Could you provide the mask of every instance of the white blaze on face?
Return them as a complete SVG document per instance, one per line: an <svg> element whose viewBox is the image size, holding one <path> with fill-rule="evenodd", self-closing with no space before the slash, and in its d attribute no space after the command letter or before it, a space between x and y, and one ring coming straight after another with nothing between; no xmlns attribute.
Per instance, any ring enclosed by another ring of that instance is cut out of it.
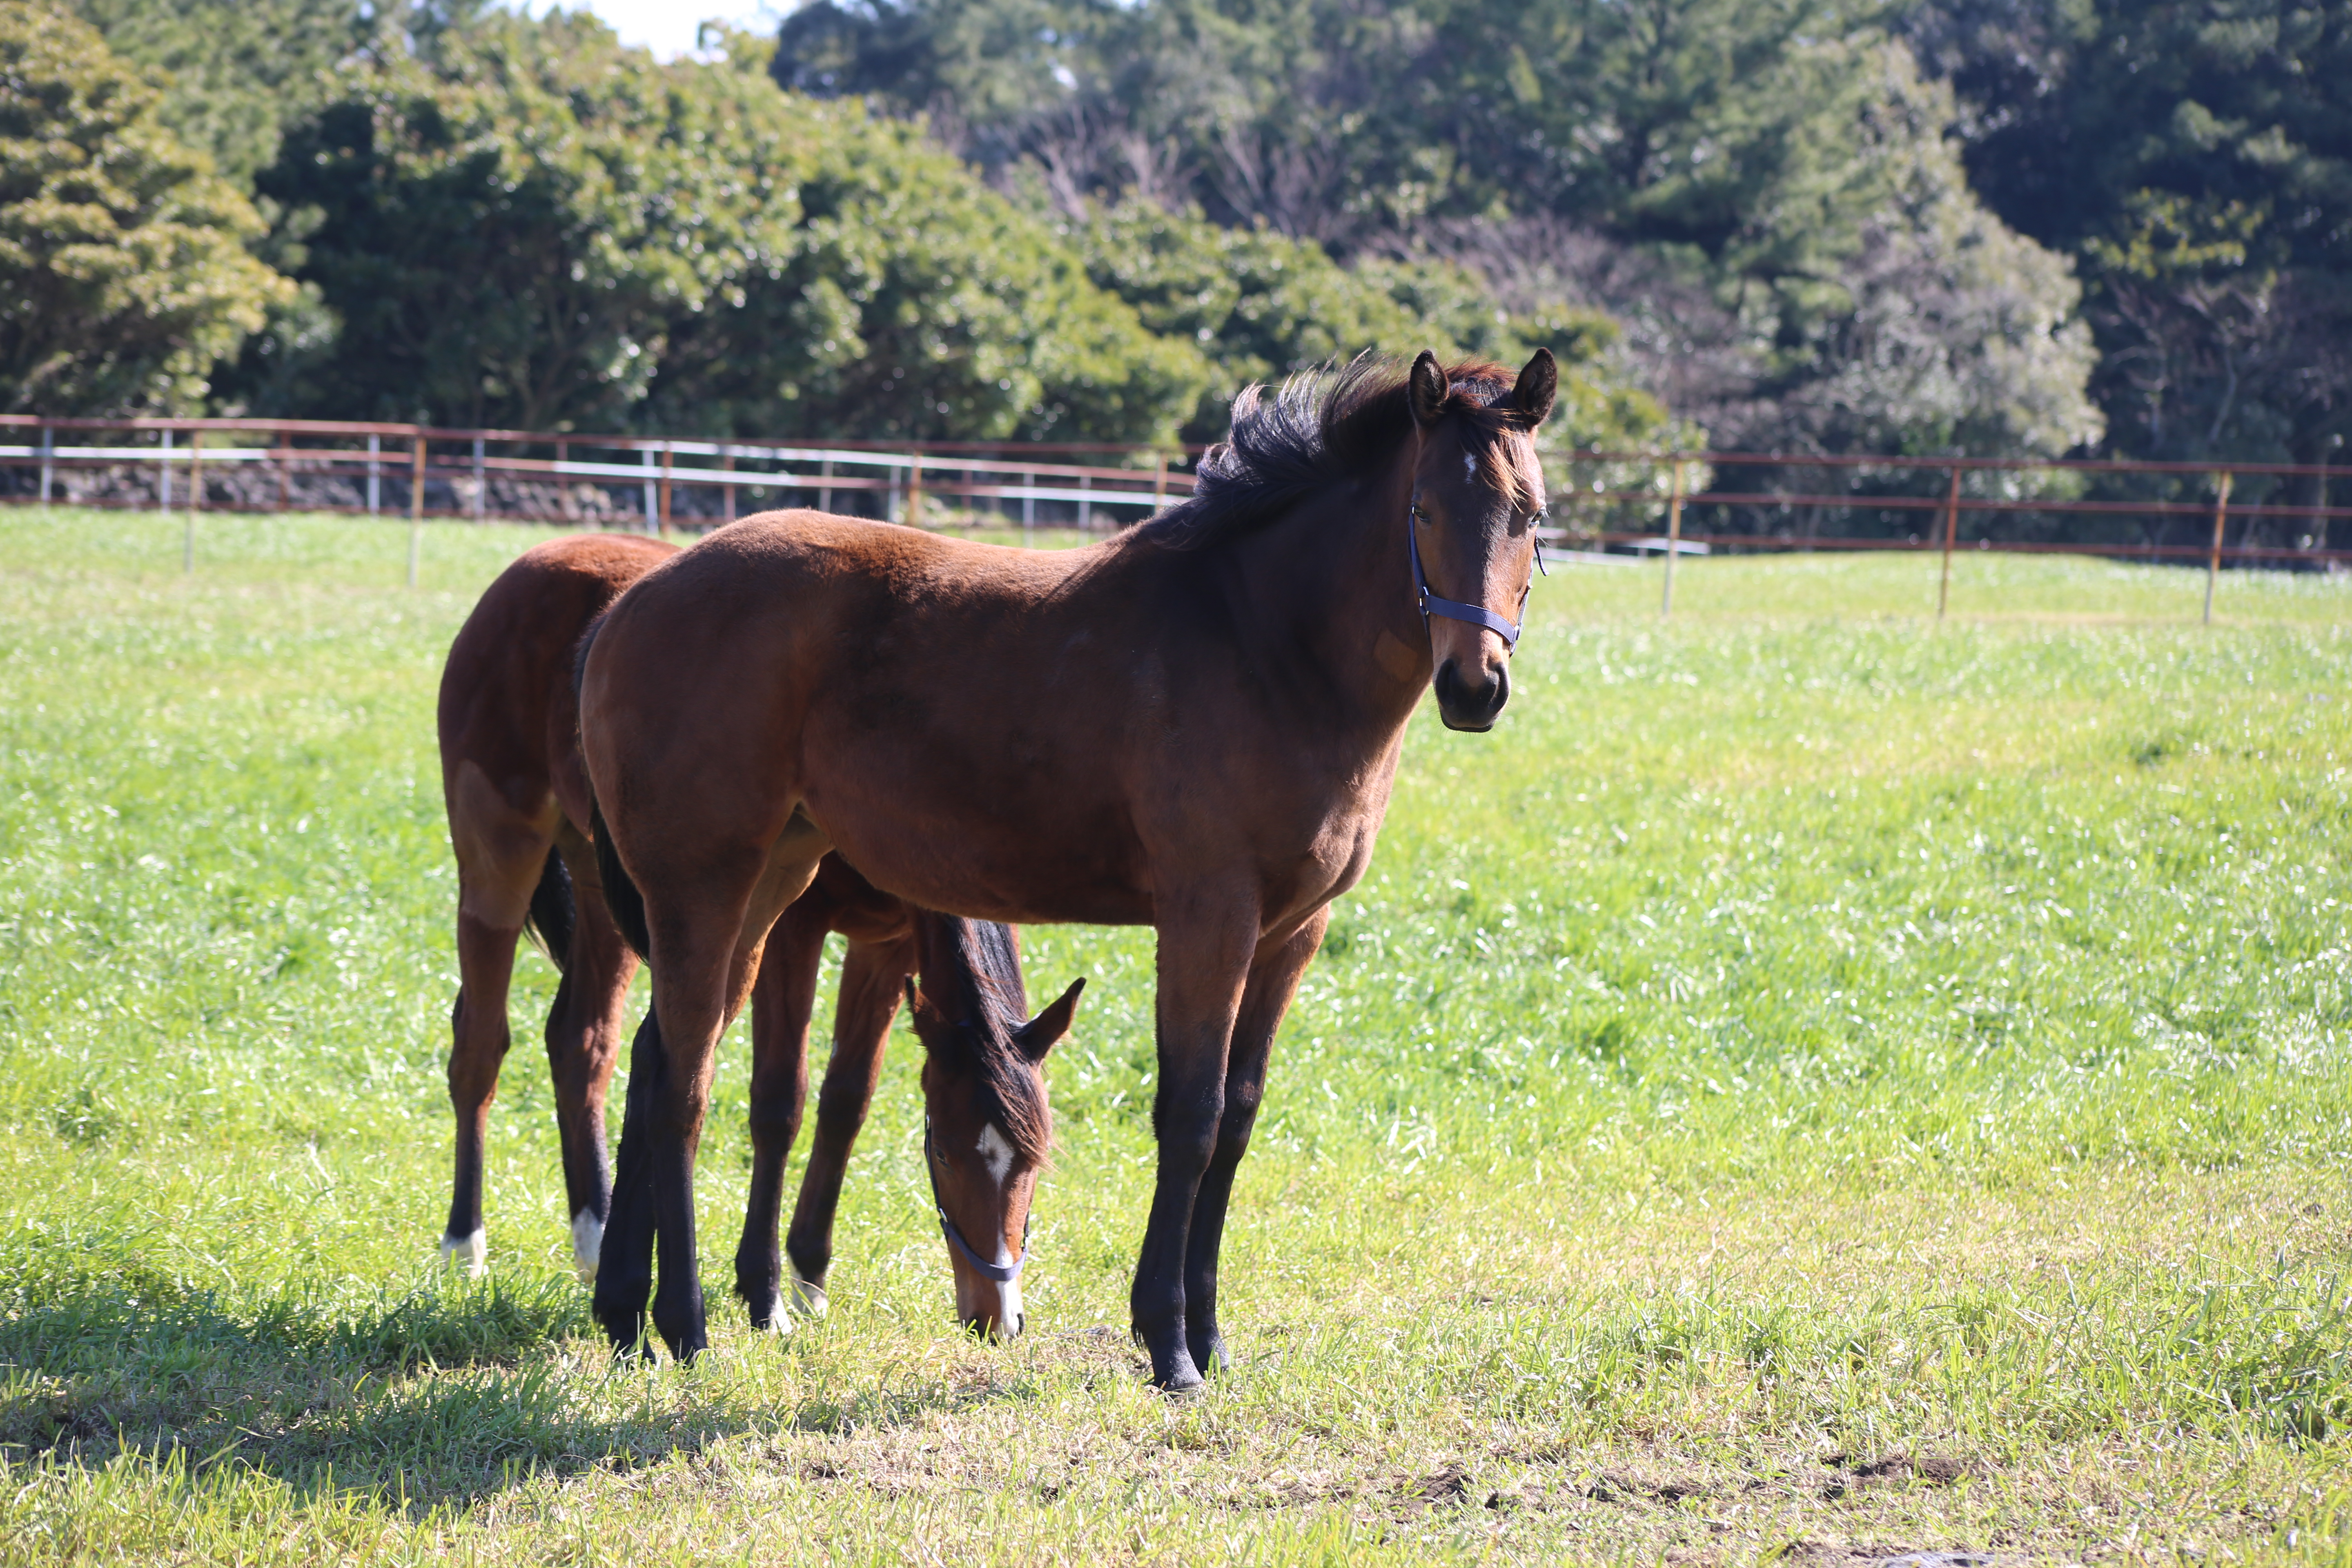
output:
<svg viewBox="0 0 2352 1568"><path fill-rule="evenodd" d="M1475 484L1476 479L1477 466L1475 455L1466 450L1464 454L1465 481Z"/></svg>
<svg viewBox="0 0 2352 1568"><path fill-rule="evenodd" d="M572 1247L576 1274L583 1286L594 1286L604 1222L584 1208L573 1215L572 1226Z"/></svg>
<svg viewBox="0 0 2352 1568"><path fill-rule="evenodd" d="M445 1263L456 1263L464 1268L469 1277L480 1278L486 1268L487 1250L485 1232L478 1226L468 1237L444 1236L439 1252Z"/></svg>
<svg viewBox="0 0 2352 1568"><path fill-rule="evenodd" d="M1010 1335L1020 1331L1024 1321L1024 1310L1020 1286L1017 1280L999 1284L997 1288L1000 1304L998 1318L1001 1334Z"/></svg>
<svg viewBox="0 0 2352 1568"><path fill-rule="evenodd" d="M992 1122L985 1126L975 1146L993 1182L1002 1189L1011 1168L1014 1151L1003 1133Z"/></svg>

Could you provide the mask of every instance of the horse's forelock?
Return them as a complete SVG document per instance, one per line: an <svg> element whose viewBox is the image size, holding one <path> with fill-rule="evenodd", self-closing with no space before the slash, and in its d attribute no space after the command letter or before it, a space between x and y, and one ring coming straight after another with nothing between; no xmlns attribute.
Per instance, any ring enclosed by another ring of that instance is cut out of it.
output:
<svg viewBox="0 0 2352 1568"><path fill-rule="evenodd" d="M1456 416L1463 447L1474 456L1485 479L1516 508L1531 509L1541 498L1527 476L1530 468L1540 475L1540 463L1533 444L1534 426L1516 404L1517 375L1505 366L1491 361L1465 361L1447 370L1450 395L1444 412Z"/></svg>

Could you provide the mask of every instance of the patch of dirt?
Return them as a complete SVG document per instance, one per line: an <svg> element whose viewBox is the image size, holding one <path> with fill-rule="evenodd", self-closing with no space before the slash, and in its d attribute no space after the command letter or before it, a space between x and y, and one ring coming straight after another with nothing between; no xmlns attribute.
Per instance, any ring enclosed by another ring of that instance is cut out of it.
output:
<svg viewBox="0 0 2352 1568"><path fill-rule="evenodd" d="M1847 1466L1843 1456L1832 1456L1826 1463L1844 1473L1834 1475L1821 1488L1822 1497L1832 1500L1846 1496L1850 1491L1912 1480L1937 1486L1951 1485L1969 1472L1969 1464L1954 1456L1927 1450L1916 1455L1896 1452L1863 1464Z"/></svg>

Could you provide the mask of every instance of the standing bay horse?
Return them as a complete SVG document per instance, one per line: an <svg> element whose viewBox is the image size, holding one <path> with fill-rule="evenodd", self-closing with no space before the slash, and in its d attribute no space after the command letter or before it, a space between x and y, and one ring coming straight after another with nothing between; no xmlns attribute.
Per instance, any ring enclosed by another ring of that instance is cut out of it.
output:
<svg viewBox="0 0 2352 1568"><path fill-rule="evenodd" d="M1203 463L1194 498L1111 542L1072 552L1028 553L801 510L745 519L648 574L614 603L583 657L580 721L607 899L653 957L655 1005L635 1049L665 1064L660 1089L622 1138L620 1188L594 1294L598 1319L624 1346L637 1341L659 1247L653 1322L681 1359L705 1345L690 1186L719 1035L752 987L771 927L835 848L879 889L979 920L1148 924L1158 928L1157 1179L1131 1293L1131 1319L1161 1387L1185 1390L1226 1360L1215 1314L1216 1264L1232 1185L1255 1117L1273 1037L1339 896L1362 875L1385 812L1407 721L1427 686L1450 728L1489 730L1508 696L1507 663L1532 576L1544 483L1531 435L1554 404L1557 367L1541 351L1520 372L1421 355L1406 372L1370 361L1235 400L1230 441Z"/></svg>
<svg viewBox="0 0 2352 1568"><path fill-rule="evenodd" d="M555 1093L576 1269L593 1284L612 1194L604 1152L604 1103L620 1042L622 1010L638 961L611 923L583 825L590 814L574 719L573 650L589 626L628 584L677 552L640 535L578 535L525 552L490 585L455 640L440 688L438 720L446 800L459 870L458 953L462 986L453 1010L449 1085L457 1122L456 1178L443 1254L478 1272L486 1259L480 1198L488 1111L509 1042L508 999L517 940L527 926L538 934L562 973L544 1033ZM1040 1063L1070 1018L1062 1003L1031 1026L977 1009L982 993L1023 1005L1017 952L1009 931L916 910L829 857L779 923L758 978L751 1102L752 1173L736 1284L759 1326L782 1327L785 1305L778 1237L783 1171L805 1101L807 1033L825 936L838 930L849 939L813 1146L788 1239L794 1306L822 1311L834 1221L846 1163L869 1106L902 986L918 969L940 1006L916 1014L927 1050L923 1087L940 1150L932 1183L950 1232L960 1314L981 1330L1018 1331L1018 1287L982 1271L953 1249L958 1236L1022 1236L1051 1126ZM976 1149L987 1126L1015 1129L1003 1158Z"/></svg>

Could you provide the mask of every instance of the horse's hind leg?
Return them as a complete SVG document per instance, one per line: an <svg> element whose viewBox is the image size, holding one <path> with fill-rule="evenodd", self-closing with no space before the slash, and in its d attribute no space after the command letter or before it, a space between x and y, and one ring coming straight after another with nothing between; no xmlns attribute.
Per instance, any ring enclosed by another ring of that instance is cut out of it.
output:
<svg viewBox="0 0 2352 1568"><path fill-rule="evenodd" d="M1245 984L1228 1056L1223 1110L1216 1143L1196 1194L1187 1242L1184 1298L1187 1344L1196 1368L1204 1373L1224 1370L1229 1362L1216 1318L1217 1267L1223 1231L1236 1171L1247 1147L1261 1099L1272 1042L1297 985L1320 942L1328 919L1328 909L1319 911L1285 942L1259 956Z"/></svg>
<svg viewBox="0 0 2352 1568"><path fill-rule="evenodd" d="M841 977L832 1052L820 1089L812 1147L786 1245L794 1270L794 1297L806 1310L822 1313L825 1304L824 1285L832 1255L832 1233L846 1165L868 1110L882 1065L889 1030L901 1004L903 984L915 969L915 945L910 933L882 941L850 944Z"/></svg>
<svg viewBox="0 0 2352 1568"><path fill-rule="evenodd" d="M737 1294L747 1303L754 1327L779 1331L787 1326L780 1298L782 1265L777 1244L782 1189L787 1156L798 1131L805 1099L807 1037L823 948L836 905L814 886L781 916L763 952L752 995L753 1062L751 1080L749 1117L753 1164L742 1232L735 1259Z"/></svg>
<svg viewBox="0 0 2352 1568"><path fill-rule="evenodd" d="M593 1285L610 1206L612 1182L606 1152L605 1102L623 1037L623 1012L638 961L614 927L603 900L593 853L584 838L566 827L559 846L577 892L569 956L545 1034L561 1141L575 1269L583 1285Z"/></svg>
<svg viewBox="0 0 2352 1568"><path fill-rule="evenodd" d="M646 1306L652 1291L655 1211L651 1156L653 1108L665 1088L669 1064L655 1010L649 1010L633 1038L618 1158L593 1289L592 1313L625 1356L637 1351L645 1340Z"/></svg>
<svg viewBox="0 0 2352 1568"><path fill-rule="evenodd" d="M456 1124L454 1184L450 1213L441 1247L442 1256L478 1275L488 1256L481 1215L482 1173L488 1112L502 1060L510 1044L508 1005L514 957L532 890L545 864L550 841L527 839L495 857L478 854L460 860L460 904L457 937L461 986L452 1012L453 1043L446 1073Z"/></svg>

